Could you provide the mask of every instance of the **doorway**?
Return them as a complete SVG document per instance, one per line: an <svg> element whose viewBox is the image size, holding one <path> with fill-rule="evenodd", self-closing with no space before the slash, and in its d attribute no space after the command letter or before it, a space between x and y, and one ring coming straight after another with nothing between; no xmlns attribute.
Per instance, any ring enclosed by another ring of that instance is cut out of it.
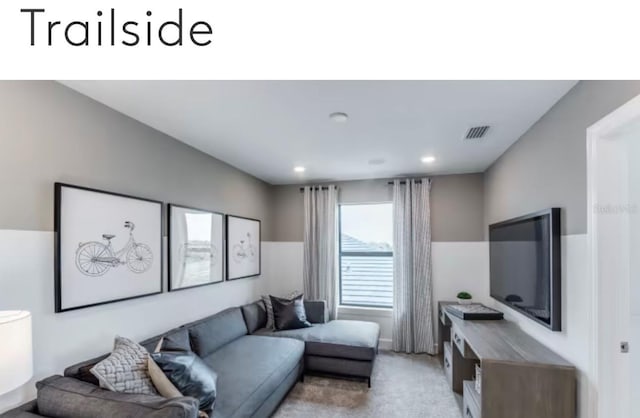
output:
<svg viewBox="0 0 640 418"><path fill-rule="evenodd" d="M640 418L640 409L632 407L631 400L640 398L640 95L604 118L587 130L588 212L588 228L590 248L590 266L593 304L592 317L590 379L593 383L589 403L589 417L625 417Z"/></svg>

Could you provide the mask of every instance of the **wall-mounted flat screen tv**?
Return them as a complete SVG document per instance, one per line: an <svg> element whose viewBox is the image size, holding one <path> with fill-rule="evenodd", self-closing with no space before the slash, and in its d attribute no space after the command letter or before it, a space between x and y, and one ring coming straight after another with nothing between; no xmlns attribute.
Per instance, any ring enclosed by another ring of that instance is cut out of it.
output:
<svg viewBox="0 0 640 418"><path fill-rule="evenodd" d="M554 331L561 331L561 283L560 208L551 208L524 216L489 225L490 255L490 293L492 297Z"/></svg>

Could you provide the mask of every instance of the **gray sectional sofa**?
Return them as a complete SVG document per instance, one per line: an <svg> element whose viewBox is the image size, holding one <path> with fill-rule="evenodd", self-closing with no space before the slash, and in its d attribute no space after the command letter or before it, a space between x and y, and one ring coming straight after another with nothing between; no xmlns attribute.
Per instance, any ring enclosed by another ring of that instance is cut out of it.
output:
<svg viewBox="0 0 640 418"><path fill-rule="evenodd" d="M273 413L292 387L303 377L303 372L335 374L363 378L369 382L378 347L379 327L374 323L359 321L328 321L325 303L321 301L305 301L307 319L314 326L298 330L274 331L265 329L267 317L264 304L260 301L240 307L230 308L214 315L182 326L141 342L151 352L162 336L175 333L188 334L192 350L217 372L218 377L216 401L214 411L214 418L247 417L268 417ZM64 372L64 376L52 376L38 383L38 398L1 416L5 418L30 417L83 418L93 416L134 417L157 417L196 418L198 413L197 402L189 397L169 399L146 395L134 395L111 392L99 388L97 380L89 371L95 364L105 358L105 355L70 366Z"/></svg>

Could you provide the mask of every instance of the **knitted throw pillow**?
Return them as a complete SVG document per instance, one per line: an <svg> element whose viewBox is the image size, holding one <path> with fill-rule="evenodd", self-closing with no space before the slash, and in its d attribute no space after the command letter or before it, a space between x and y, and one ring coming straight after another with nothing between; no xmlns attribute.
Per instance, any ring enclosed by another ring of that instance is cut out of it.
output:
<svg viewBox="0 0 640 418"><path fill-rule="evenodd" d="M156 391L148 373L148 361L149 355L146 349L140 345L126 338L116 336L113 350L110 356L95 365L90 371L99 381L101 387L116 392L140 394L157 395Z"/></svg>

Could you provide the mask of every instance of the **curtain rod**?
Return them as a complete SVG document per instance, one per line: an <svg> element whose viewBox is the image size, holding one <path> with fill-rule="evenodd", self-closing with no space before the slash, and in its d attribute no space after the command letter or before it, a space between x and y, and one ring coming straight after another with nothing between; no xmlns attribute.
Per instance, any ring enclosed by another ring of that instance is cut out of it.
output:
<svg viewBox="0 0 640 418"><path fill-rule="evenodd" d="M311 189L315 190L329 190L329 186L316 186ZM305 188L304 187L300 187L300 192L303 192ZM337 189L337 186L330 186L333 187L336 189Z"/></svg>

